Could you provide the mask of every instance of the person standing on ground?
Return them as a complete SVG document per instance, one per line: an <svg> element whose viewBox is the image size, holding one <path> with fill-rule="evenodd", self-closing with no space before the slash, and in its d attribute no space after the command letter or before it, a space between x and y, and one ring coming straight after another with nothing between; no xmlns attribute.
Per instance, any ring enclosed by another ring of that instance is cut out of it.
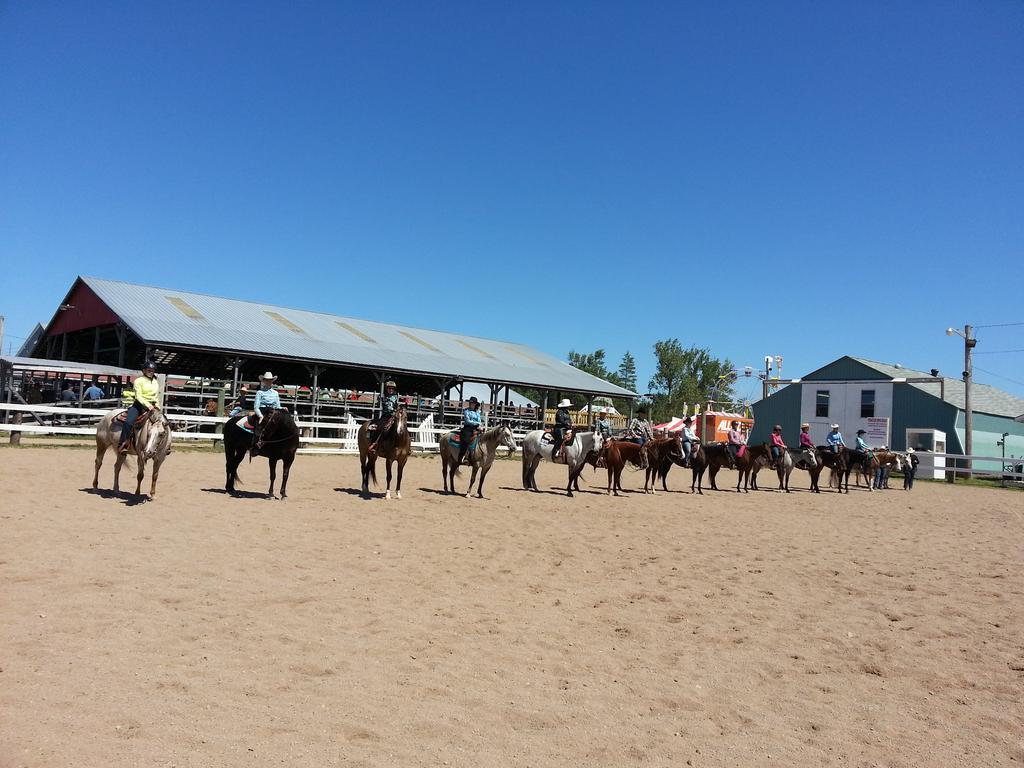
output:
<svg viewBox="0 0 1024 768"><path fill-rule="evenodd" d="M904 490L908 491L913 489L916 472L919 464L919 460L913 448L907 448L906 465L904 469Z"/></svg>

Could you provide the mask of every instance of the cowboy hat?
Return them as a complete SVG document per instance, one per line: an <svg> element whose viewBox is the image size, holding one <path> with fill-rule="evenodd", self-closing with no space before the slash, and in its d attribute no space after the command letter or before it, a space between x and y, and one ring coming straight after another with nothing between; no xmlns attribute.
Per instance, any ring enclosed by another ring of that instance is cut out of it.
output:
<svg viewBox="0 0 1024 768"><path fill-rule="evenodd" d="M261 376L261 380L276 380L277 377L271 372L267 371Z"/></svg>
<svg viewBox="0 0 1024 768"><path fill-rule="evenodd" d="M801 429L808 429L810 428L810 424L808 423L804 423L802 424L801 425Z"/></svg>
<svg viewBox="0 0 1024 768"><path fill-rule="evenodd" d="M473 396L471 396L468 402L471 404L479 404L479 401L477 397Z"/></svg>
<svg viewBox="0 0 1024 768"><path fill-rule="evenodd" d="M683 423L692 423L692 417L688 416L687 416L683 418Z"/></svg>
<svg viewBox="0 0 1024 768"><path fill-rule="evenodd" d="M387 380L385 383L385 388L392 387L396 388L397 390L397 385L395 381L393 380Z"/></svg>
<svg viewBox="0 0 1024 768"><path fill-rule="evenodd" d="M866 430L862 429L858 429L856 433L858 435L866 434Z"/></svg>
<svg viewBox="0 0 1024 768"><path fill-rule="evenodd" d="M832 429L839 429L839 424L831 424L830 427Z"/></svg>
<svg viewBox="0 0 1024 768"><path fill-rule="evenodd" d="M906 451L907 454L911 454L915 453L915 451L912 447L908 447Z"/></svg>
<svg viewBox="0 0 1024 768"><path fill-rule="evenodd" d="M556 406L558 408L565 408L572 407L572 404L570 400L564 397Z"/></svg>

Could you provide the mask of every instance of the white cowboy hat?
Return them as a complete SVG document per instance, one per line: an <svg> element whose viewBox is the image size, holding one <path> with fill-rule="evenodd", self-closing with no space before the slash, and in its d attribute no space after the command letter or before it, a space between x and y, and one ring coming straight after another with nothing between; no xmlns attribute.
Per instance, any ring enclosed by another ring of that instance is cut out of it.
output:
<svg viewBox="0 0 1024 768"><path fill-rule="evenodd" d="M262 375L261 380L275 380L276 376L269 371L267 371Z"/></svg>
<svg viewBox="0 0 1024 768"><path fill-rule="evenodd" d="M808 428L810 428L810 424L808 423L804 423L802 424L801 425L801 429Z"/></svg>
<svg viewBox="0 0 1024 768"><path fill-rule="evenodd" d="M834 429L838 429L839 428L839 424L832 424L831 423L830 428Z"/></svg>
<svg viewBox="0 0 1024 768"><path fill-rule="evenodd" d="M911 447L912 448L907 448L906 454L911 454L915 452L913 448Z"/></svg>
<svg viewBox="0 0 1024 768"><path fill-rule="evenodd" d="M556 406L558 408L568 407L572 407L571 400L563 398Z"/></svg>

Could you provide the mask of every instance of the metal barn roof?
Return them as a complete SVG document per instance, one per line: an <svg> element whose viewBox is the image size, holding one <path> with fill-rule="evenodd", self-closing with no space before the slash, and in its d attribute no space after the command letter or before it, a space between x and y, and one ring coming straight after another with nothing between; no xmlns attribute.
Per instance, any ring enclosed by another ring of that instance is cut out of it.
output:
<svg viewBox="0 0 1024 768"><path fill-rule="evenodd" d="M910 385L938 398L944 385L944 401L962 410L965 406L965 386L962 379L943 377L932 377L930 373L856 357L847 356L825 366L805 376L803 380L812 381L818 379L816 373L828 377L828 369L843 360L851 360L875 371L890 379L907 378L924 378L933 379L934 383L911 382ZM972 411L1013 418L1024 411L1024 400L993 386L974 382L972 386Z"/></svg>
<svg viewBox="0 0 1024 768"><path fill-rule="evenodd" d="M633 398L637 394L596 377L540 351L521 344L358 319L90 277L79 278L147 345L215 350L400 373L404 372Z"/></svg>

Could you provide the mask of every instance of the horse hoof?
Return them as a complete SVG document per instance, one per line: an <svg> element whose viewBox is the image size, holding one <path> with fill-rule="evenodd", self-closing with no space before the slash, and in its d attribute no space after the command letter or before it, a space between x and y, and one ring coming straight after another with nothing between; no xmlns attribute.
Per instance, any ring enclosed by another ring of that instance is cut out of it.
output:
<svg viewBox="0 0 1024 768"><path fill-rule="evenodd" d="M400 500L402 497L400 491L397 491L396 494L396 498Z"/></svg>
<svg viewBox="0 0 1024 768"><path fill-rule="evenodd" d="M386 491L385 498L386 500L390 500L392 497L391 498L391 493L390 491Z"/></svg>
<svg viewBox="0 0 1024 768"><path fill-rule="evenodd" d="M471 495L471 493L467 491L464 495L465 498L469 498Z"/></svg>

